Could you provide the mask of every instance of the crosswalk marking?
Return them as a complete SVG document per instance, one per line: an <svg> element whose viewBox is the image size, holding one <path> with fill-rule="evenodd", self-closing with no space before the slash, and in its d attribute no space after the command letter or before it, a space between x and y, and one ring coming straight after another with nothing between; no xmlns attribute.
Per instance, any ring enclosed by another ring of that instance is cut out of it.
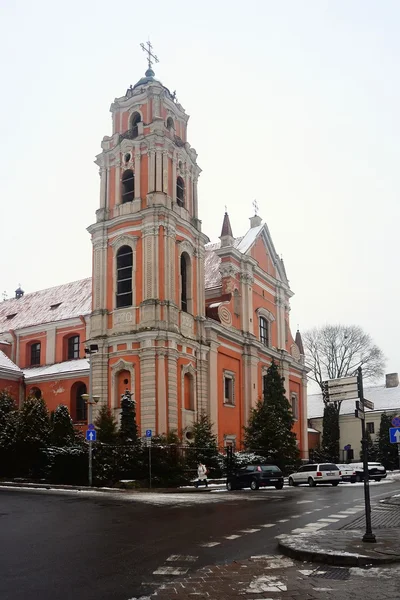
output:
<svg viewBox="0 0 400 600"><path fill-rule="evenodd" d="M318 521L330 523L338 522L340 520L338 519L326 518L322 518L318 520Z"/></svg>
<svg viewBox="0 0 400 600"><path fill-rule="evenodd" d="M187 573L189 569L184 567L174 567L167 566L163 567L159 567L156 571L153 572L154 575L183 575Z"/></svg>
<svg viewBox="0 0 400 600"><path fill-rule="evenodd" d="M280 523L284 523L289 521L289 519L282 519L277 521Z"/></svg>
<svg viewBox="0 0 400 600"><path fill-rule="evenodd" d="M273 523L269 523L267 524L263 524L258 527L266 528L270 528L275 526L277 524Z"/></svg>
<svg viewBox="0 0 400 600"><path fill-rule="evenodd" d="M253 533L258 532L261 530L259 529L246 529L244 530L238 530L242 533Z"/></svg>
<svg viewBox="0 0 400 600"><path fill-rule="evenodd" d="M208 548L213 547L217 545L220 545L221 542L206 542L208 543L203 543L199 545L202 547L206 547Z"/></svg>
<svg viewBox="0 0 400 600"><path fill-rule="evenodd" d="M230 540L236 539L241 537L241 535L237 535L233 534L234 535L226 536L225 535L225 539Z"/></svg>
<svg viewBox="0 0 400 600"><path fill-rule="evenodd" d="M185 562L195 562L198 558L198 556L172 555L167 558L167 562L176 562L180 561Z"/></svg>

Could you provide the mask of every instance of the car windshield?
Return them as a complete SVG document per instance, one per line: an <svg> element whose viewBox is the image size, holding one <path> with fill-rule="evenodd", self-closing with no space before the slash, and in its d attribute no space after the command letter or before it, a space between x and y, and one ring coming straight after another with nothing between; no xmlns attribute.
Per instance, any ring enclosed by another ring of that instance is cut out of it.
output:
<svg viewBox="0 0 400 600"><path fill-rule="evenodd" d="M337 465L335 464L321 464L320 466L320 470L322 471L326 471L339 470Z"/></svg>
<svg viewBox="0 0 400 600"><path fill-rule="evenodd" d="M271 465L262 465L261 468L263 472L274 472L279 473L281 472L279 468L277 466Z"/></svg>

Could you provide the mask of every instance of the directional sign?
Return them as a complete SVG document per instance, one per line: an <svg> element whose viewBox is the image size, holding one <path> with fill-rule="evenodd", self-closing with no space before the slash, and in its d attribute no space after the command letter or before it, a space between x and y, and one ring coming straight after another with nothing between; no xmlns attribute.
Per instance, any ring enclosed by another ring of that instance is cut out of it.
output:
<svg viewBox="0 0 400 600"><path fill-rule="evenodd" d="M357 380L358 380L357 376L353 376L351 377L347 377L336 379L329 380L326 382L328 386L328 388L335 387L340 387L344 386L357 384Z"/></svg>
<svg viewBox="0 0 400 600"><path fill-rule="evenodd" d="M146 430L146 436L147 438L151 438L152 436L152 431L153 430L150 429Z"/></svg>
<svg viewBox="0 0 400 600"><path fill-rule="evenodd" d="M89 441L96 441L96 431L91 429L87 429L89 430L86 430L86 440Z"/></svg>
<svg viewBox="0 0 400 600"><path fill-rule="evenodd" d="M390 438L390 442L393 443L400 443L400 428L396 427L389 429Z"/></svg>
<svg viewBox="0 0 400 600"><path fill-rule="evenodd" d="M344 388L340 393L336 393L332 394L330 388L329 391L329 398L331 402L337 401L350 400L358 398L358 391L347 391L347 388Z"/></svg>
<svg viewBox="0 0 400 600"><path fill-rule="evenodd" d="M95 430L95 428L94 424L88 424L88 430Z"/></svg>
<svg viewBox="0 0 400 600"><path fill-rule="evenodd" d="M146 446L149 447L152 445L152 438L150 437L146 437Z"/></svg>
<svg viewBox="0 0 400 600"><path fill-rule="evenodd" d="M371 401L364 398L362 401L363 406L371 410L374 410L374 403ZM399 418L398 427L399 425L400 427L400 420ZM396 425L394 424L392 420L392 424L395 426L398 426Z"/></svg>
<svg viewBox="0 0 400 600"><path fill-rule="evenodd" d="M392 422L393 427L400 427L400 417L398 416L397 416L393 418L391 424Z"/></svg>

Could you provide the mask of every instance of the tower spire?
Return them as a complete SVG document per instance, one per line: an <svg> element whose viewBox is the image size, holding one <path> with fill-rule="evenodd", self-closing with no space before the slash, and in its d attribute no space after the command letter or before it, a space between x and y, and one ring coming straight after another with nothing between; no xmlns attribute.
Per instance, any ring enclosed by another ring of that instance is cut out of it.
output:
<svg viewBox="0 0 400 600"><path fill-rule="evenodd" d="M223 222L220 239L221 241L221 246L229 246L233 245L233 241L234 241L232 230L228 213L225 206L225 212Z"/></svg>

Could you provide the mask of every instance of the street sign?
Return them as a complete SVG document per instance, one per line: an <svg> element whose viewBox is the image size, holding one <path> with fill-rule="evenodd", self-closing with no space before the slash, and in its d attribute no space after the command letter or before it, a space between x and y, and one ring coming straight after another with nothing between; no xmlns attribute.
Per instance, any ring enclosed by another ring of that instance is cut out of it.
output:
<svg viewBox="0 0 400 600"><path fill-rule="evenodd" d="M361 420L365 420L365 415L364 411L357 409L355 411L355 417L361 419Z"/></svg>
<svg viewBox="0 0 400 600"><path fill-rule="evenodd" d="M344 446L344 450L346 451L351 450L351 444L348 444Z"/></svg>
<svg viewBox="0 0 400 600"><path fill-rule="evenodd" d="M332 402L358 398L359 395L358 380L357 376L347 377L338 379L328 380L322 383L322 389L323 397L325 402Z"/></svg>
<svg viewBox="0 0 400 600"><path fill-rule="evenodd" d="M356 386L358 380L357 376L350 376L352 377L347 377L336 379L328 380L327 382L323 382L328 384L328 388L346 386L355 384Z"/></svg>
<svg viewBox="0 0 400 600"><path fill-rule="evenodd" d="M398 416L397 416L393 418L391 422L394 428L395 427L400 427L400 417Z"/></svg>
<svg viewBox="0 0 400 600"><path fill-rule="evenodd" d="M351 391L348 392L346 387L340 393L336 393L332 394L330 388L329 391L329 400L332 402L337 401L350 400L358 398L358 393L356 390L355 392Z"/></svg>
<svg viewBox="0 0 400 600"><path fill-rule="evenodd" d="M152 438L150 437L146 437L146 445L147 447L151 447L152 443Z"/></svg>
<svg viewBox="0 0 400 600"><path fill-rule="evenodd" d="M152 436L152 431L153 430L149 429L147 430L146 431L146 438L151 438Z"/></svg>
<svg viewBox="0 0 400 600"><path fill-rule="evenodd" d="M363 400L362 398L362 403L364 406L365 407L371 410L374 410L374 403L371 401L364 398ZM400 426L400 418L399 421L398 425ZM393 425L393 422L392 423Z"/></svg>
<svg viewBox="0 0 400 600"><path fill-rule="evenodd" d="M389 429L390 438L390 442L392 443L396 443L400 444L400 427L394 427Z"/></svg>
<svg viewBox="0 0 400 600"><path fill-rule="evenodd" d="M88 430L95 430L95 428L94 424L88 424Z"/></svg>
<svg viewBox="0 0 400 600"><path fill-rule="evenodd" d="M88 429L87 431L86 429L86 440L89 441L96 441L96 431L92 429Z"/></svg>

